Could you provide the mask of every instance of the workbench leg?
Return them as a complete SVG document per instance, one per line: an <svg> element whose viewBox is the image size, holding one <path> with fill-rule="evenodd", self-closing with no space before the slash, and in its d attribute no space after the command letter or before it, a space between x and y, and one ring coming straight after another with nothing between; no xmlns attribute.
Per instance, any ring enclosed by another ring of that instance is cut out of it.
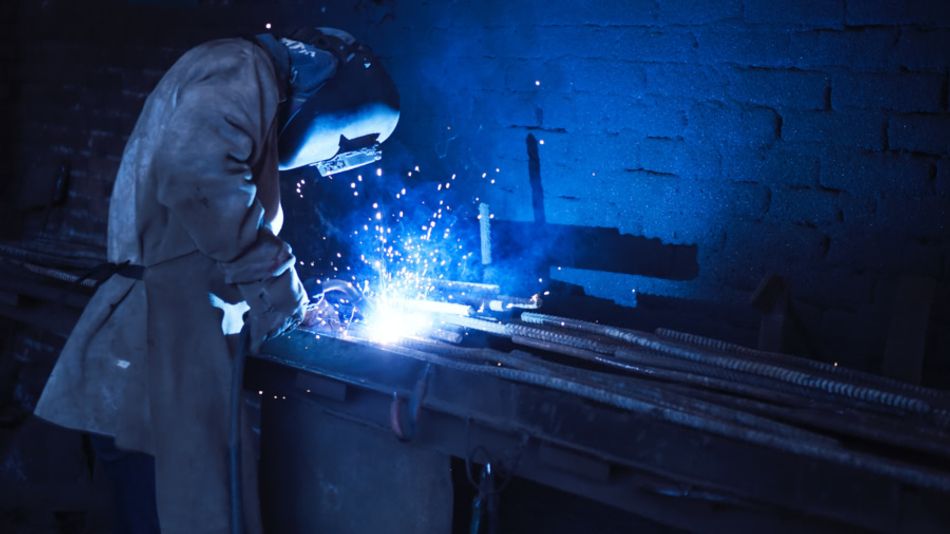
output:
<svg viewBox="0 0 950 534"><path fill-rule="evenodd" d="M450 533L452 524L453 494L449 457L400 441L387 429L369 427L325 413L318 404L305 400L263 398L262 423L261 494L266 532L296 533L329 532L338 534L415 533Z"/></svg>

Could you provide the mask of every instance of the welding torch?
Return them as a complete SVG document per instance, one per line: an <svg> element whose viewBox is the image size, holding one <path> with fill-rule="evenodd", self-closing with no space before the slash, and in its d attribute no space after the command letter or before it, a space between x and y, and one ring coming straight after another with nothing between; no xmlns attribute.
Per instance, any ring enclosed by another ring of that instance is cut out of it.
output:
<svg viewBox="0 0 950 534"><path fill-rule="evenodd" d="M348 281L337 279L329 279L321 283L322 290L318 295L318 299L312 308L329 307L337 314L338 320L345 325L364 315L369 303L363 293L357 286ZM323 310L317 310L314 314L315 319L305 322L305 326L311 326L336 322L327 318Z"/></svg>

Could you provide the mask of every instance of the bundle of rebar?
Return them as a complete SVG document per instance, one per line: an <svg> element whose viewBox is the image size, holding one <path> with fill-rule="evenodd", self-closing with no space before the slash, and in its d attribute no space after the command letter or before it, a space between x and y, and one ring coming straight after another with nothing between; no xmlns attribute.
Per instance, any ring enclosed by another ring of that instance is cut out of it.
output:
<svg viewBox="0 0 950 534"><path fill-rule="evenodd" d="M442 365L549 388L696 430L864 469L916 485L950 491L950 447L950 394L834 365L785 354L766 352L695 335L662 329L652 333L526 311L517 318L501 320L487 316L444 314L436 318L438 326L425 336L408 337L396 342L405 354ZM474 346L466 341L473 332L500 340L508 349ZM359 328L350 333L359 340Z"/></svg>

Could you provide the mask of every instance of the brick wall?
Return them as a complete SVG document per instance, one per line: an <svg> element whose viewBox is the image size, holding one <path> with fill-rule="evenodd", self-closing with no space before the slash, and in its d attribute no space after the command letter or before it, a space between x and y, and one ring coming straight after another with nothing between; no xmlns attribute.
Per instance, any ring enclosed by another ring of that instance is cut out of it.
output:
<svg viewBox="0 0 950 534"><path fill-rule="evenodd" d="M723 303L743 303L762 278L772 272L787 278L807 329L820 341L818 356L872 369L878 367L899 276L911 273L939 280L930 347L933 370L948 365L950 246L950 111L948 107L948 69L950 65L950 3L930 1L607 0L583 3L564 0L453 2L362 0L311 2L83 2L52 1L5 4L3 37L14 45L0 57L0 108L16 125L3 159L16 181L24 231L50 233L101 246L110 185L123 144L145 95L175 58L189 46L209 38L259 30L265 21L280 26L313 23L341 26L365 38L384 58L402 90L403 120L393 142L433 177L456 171L483 194L500 220L531 220L532 208L524 139L529 132L545 142L540 151L546 218L549 223L617 228L624 233L698 247L699 276L674 282L631 274L568 269L549 273L604 298L641 292ZM73 180L64 206L44 208L50 182L65 162ZM501 169L492 188L478 182L482 171Z"/></svg>

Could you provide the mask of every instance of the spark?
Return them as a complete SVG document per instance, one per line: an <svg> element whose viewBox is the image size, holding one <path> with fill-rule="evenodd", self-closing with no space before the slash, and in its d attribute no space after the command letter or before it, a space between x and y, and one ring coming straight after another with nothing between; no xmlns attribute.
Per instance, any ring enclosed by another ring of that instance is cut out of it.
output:
<svg viewBox="0 0 950 534"><path fill-rule="evenodd" d="M469 314L472 310L455 295L436 290L433 280L465 279L467 269L474 265L475 252L465 250L469 243L461 238L467 235L453 227L457 222L472 221L463 209L455 210L445 196L459 175L451 173L411 192L401 185L390 188L366 202L362 220L356 219L357 228L342 229L352 231L354 248L346 249L348 261L343 261L343 252L330 251L335 258L323 276L330 279L344 274L363 290L365 303L353 326L354 335L380 343L394 343L403 338L426 335L439 327L439 317L448 314ZM491 185L496 183L495 175L501 172L500 167L488 167L481 174ZM421 171L419 165L413 165L412 170L404 169L396 173L404 180ZM360 175L349 183L354 196L360 196L358 183L363 181ZM375 170L377 177L386 175L379 166ZM334 335L347 336L346 329ZM296 188L300 190L304 182L297 182Z"/></svg>

